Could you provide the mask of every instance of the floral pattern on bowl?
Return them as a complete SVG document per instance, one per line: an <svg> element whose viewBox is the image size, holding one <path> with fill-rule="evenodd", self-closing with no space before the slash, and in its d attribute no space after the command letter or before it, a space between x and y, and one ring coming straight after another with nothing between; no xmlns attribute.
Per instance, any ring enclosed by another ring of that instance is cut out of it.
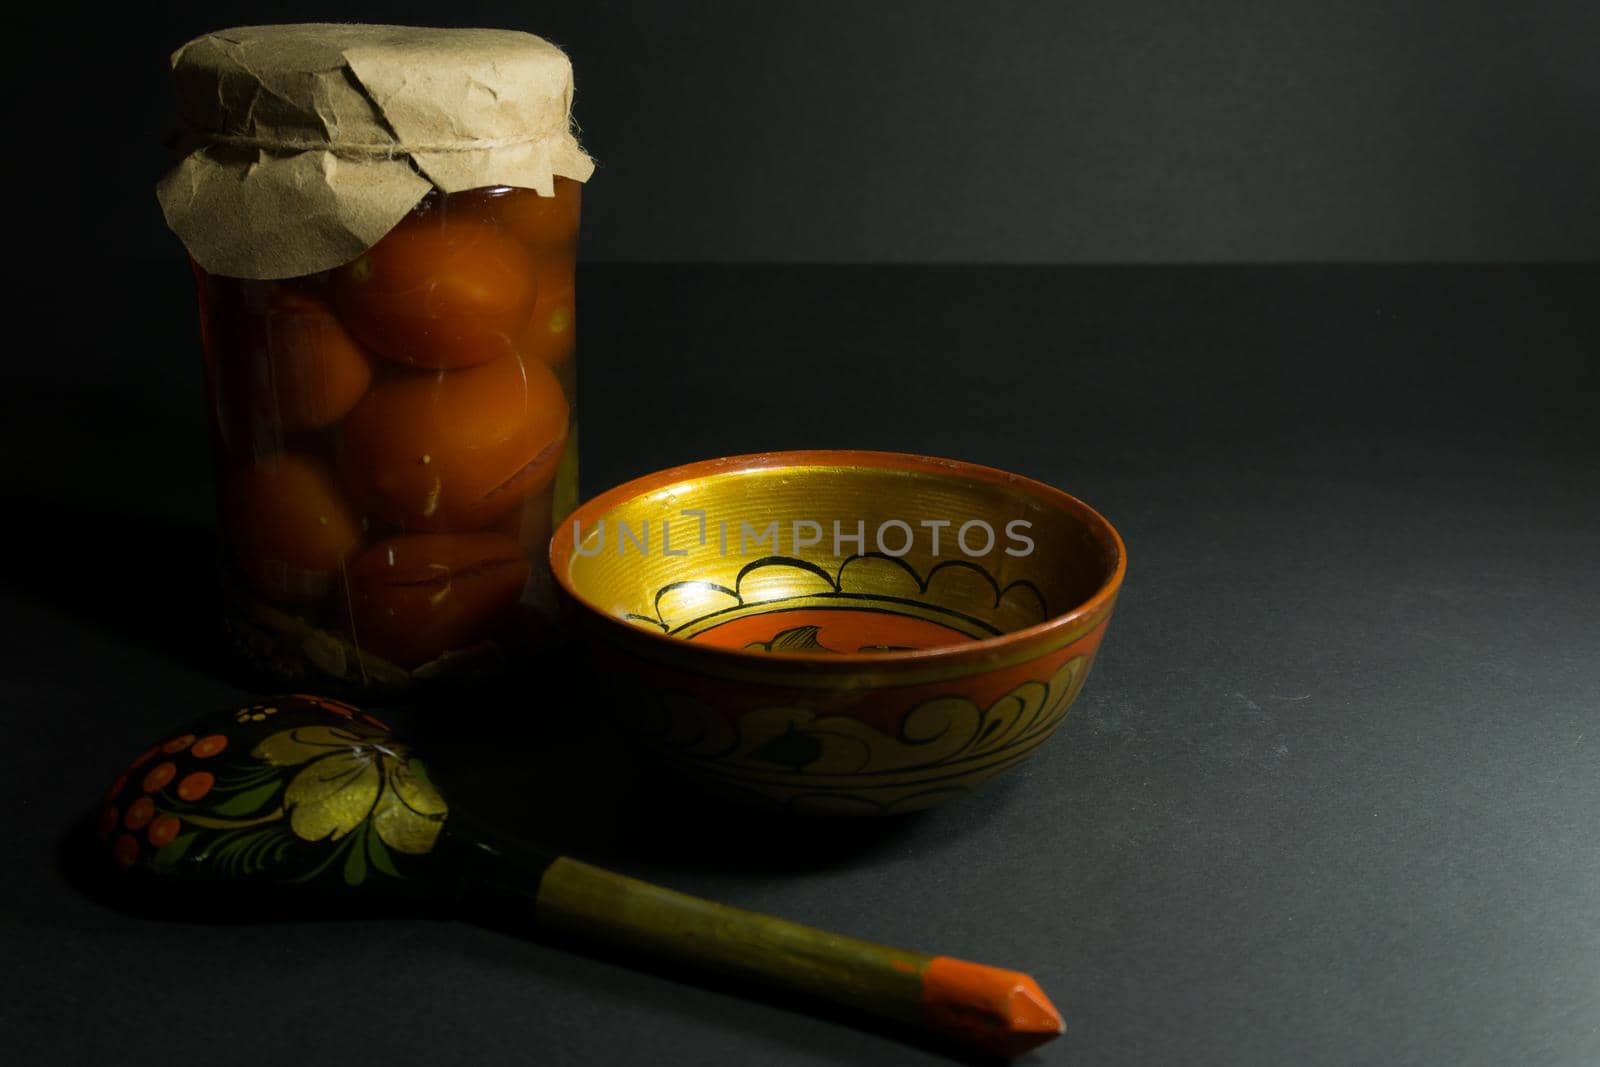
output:
<svg viewBox="0 0 1600 1067"><path fill-rule="evenodd" d="M1109 622L1125 568L1125 550L1114 528L1089 506L1048 485L973 464L892 453L796 452L727 458L669 470L620 486L579 507L552 539L551 569L598 674L622 697L610 715L668 766L733 798L810 814L888 814L928 807L970 791L1032 755L1057 728L1082 689ZM939 553L937 542L900 552L840 550L837 521L852 530L981 524L992 530L1026 528L1035 552ZM836 516L835 539L755 554L732 551L725 530L819 526L814 516ZM602 532L607 524L637 530L660 529L663 552L629 554L620 538L606 552ZM671 539L669 526L681 514L699 518L699 537Z"/></svg>

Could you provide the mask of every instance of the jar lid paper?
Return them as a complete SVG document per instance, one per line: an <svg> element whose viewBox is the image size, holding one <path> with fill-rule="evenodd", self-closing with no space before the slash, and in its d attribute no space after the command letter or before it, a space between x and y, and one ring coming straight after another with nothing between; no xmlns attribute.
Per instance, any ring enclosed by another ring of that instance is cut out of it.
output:
<svg viewBox="0 0 1600 1067"><path fill-rule="evenodd" d="M573 86L571 63L559 48L531 34L507 30L415 28L365 25L311 24L228 29L197 37L173 53L172 65L179 103L181 159L156 187L166 221L201 267L213 274L252 279L295 277L337 267L368 250L434 188L449 193L495 185L522 187L553 196L555 176L586 181L594 167L574 136L570 116Z"/></svg>

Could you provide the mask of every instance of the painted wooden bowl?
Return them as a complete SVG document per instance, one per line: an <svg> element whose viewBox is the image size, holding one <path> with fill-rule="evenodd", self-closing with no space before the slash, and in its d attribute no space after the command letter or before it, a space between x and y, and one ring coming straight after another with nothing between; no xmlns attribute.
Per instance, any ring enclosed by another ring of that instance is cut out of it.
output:
<svg viewBox="0 0 1600 1067"><path fill-rule="evenodd" d="M799 451L724 458L673 468L624 484L580 506L557 530L551 545L552 571L581 635L631 732L676 767L735 797L806 813L885 814L926 808L967 792L1030 756L1056 729L1083 685L1107 627L1125 568L1125 546L1110 523L1086 504L1041 482L969 463L901 454L855 451Z"/></svg>

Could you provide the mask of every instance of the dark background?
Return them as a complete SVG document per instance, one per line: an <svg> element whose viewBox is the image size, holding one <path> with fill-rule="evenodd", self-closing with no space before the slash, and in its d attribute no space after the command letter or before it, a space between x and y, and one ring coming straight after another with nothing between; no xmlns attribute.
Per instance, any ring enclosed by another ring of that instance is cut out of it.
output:
<svg viewBox="0 0 1600 1067"><path fill-rule="evenodd" d="M74 63L47 81L16 72L56 60L66 18L8 49L18 85L79 101L86 134L63 145L75 212L47 219L54 241L134 255L176 255L149 190L165 161L158 141L171 116L164 57L190 36L231 25L309 19L504 26L534 30L566 48L575 63L583 139L601 164L586 201L585 253L597 261L859 262L1585 261L1600 251L1599 6L1568 0L1430 0L1393 4L1331 3L1324 0L1098 0L1061 3L819 0L801 3L500 3L142 5L113 29L73 36Z"/></svg>
<svg viewBox="0 0 1600 1067"><path fill-rule="evenodd" d="M581 5L344 9L348 17L529 25L572 50L586 141L604 164L586 197L581 299L585 486L589 493L674 462L779 447L872 447L952 455L1044 478L1098 506L1128 539L1130 576L1094 675L1053 743L992 789L929 814L882 824L799 826L694 806L553 725L604 723L604 680L553 675L509 704L453 711L514 773L509 813L532 838L641 877L845 932L1029 970L1065 1011L1071 1032L1029 1062L1059 1064L1595 1064L1600 1058L1600 388L1597 245L1595 15L1580 5L1140 4L1108 5ZM950 1063L898 1035L450 922L193 925L130 918L86 887L63 851L63 829L134 754L196 712L247 699L252 689L217 647L209 470L190 283L150 193L169 107L162 56L192 32L298 14L211 4L78 34L73 10L12 39L12 75L32 90L67 33L79 51L64 87L87 131L58 145L69 164L14 217L30 251L2 268L17 329L0 370L6 553L0 572L0 734L11 862L0 865L0 1031L22 1063ZM531 730L538 739L524 766L507 737Z"/></svg>

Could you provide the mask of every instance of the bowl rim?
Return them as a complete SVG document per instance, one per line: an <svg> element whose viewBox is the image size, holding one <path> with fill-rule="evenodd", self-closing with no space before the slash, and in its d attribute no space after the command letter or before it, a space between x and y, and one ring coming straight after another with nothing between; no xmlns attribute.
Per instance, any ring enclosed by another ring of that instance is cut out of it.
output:
<svg viewBox="0 0 1600 1067"><path fill-rule="evenodd" d="M742 664L766 664L774 667L812 664L821 667L883 668L899 664L921 665L958 657L994 655L1069 629L1112 606L1126 573L1127 553L1121 534L1100 512L1076 497L1037 479L966 461L891 451L834 449L810 449L749 453L690 462L639 476L585 500L559 521L549 543L548 560L553 578L564 594L592 616L680 655L701 655ZM1071 608L1034 625L992 637L916 650L860 652L766 652L697 643L626 622L578 591L568 573L574 550L574 530L577 524L591 525L595 519L631 500L679 482L717 475L742 473L785 467L857 467L874 470L924 471L968 478L979 482L1017 488L1080 519L1112 557L1110 573L1094 593Z"/></svg>

